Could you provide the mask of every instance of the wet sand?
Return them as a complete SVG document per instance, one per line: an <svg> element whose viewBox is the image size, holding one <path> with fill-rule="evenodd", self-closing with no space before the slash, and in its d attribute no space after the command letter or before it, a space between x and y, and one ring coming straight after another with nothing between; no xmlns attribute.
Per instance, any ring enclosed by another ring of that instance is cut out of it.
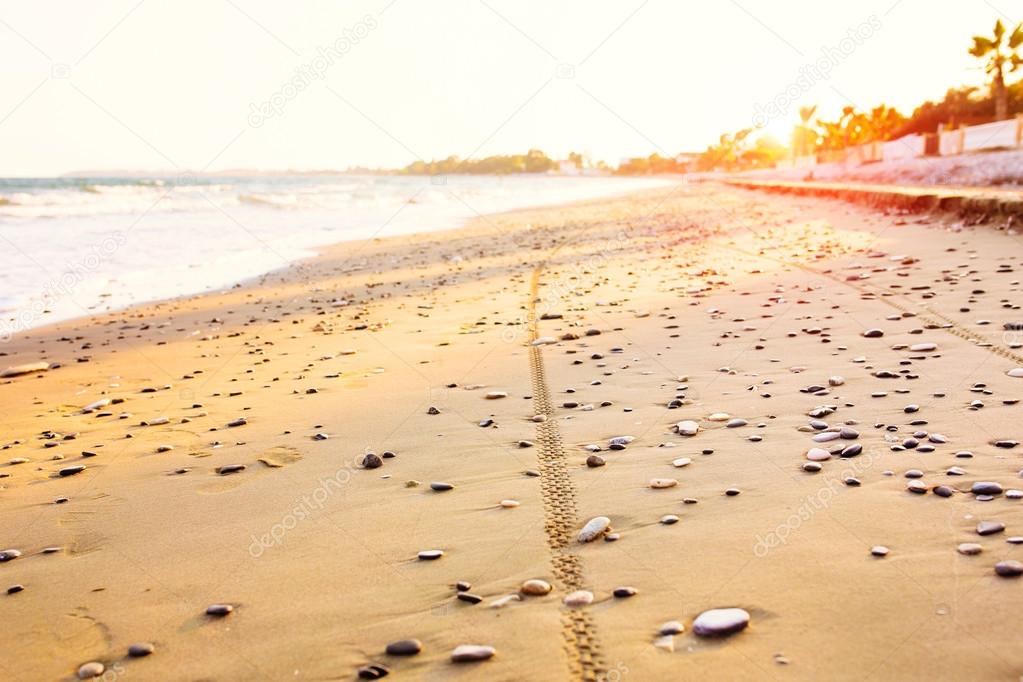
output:
<svg viewBox="0 0 1023 682"><path fill-rule="evenodd" d="M3 346L0 368L43 361L59 367L1 380L0 549L21 552L0 566L1 603L0 653L8 679L76 679L79 668L133 680L355 679L364 666L381 665L397 680L924 679L1019 679L1023 665L1018 626L1023 580L1009 576L1023 556L1020 406L1023 330L1020 287L1020 236L993 224L964 226L953 218L892 215L822 199L771 196L712 185L680 185L619 198L483 217L461 230L338 246L309 261L223 293L189 297L35 330ZM749 625L728 636L695 635L696 616L718 607L743 609ZM452 663L453 649L472 643L497 650L487 661ZM418 655L387 655L387 643L419 639ZM576 537L594 516L611 522L589 543ZM152 643L152 655L130 657L132 643ZM810 448L820 448L818 472L805 470ZM977 534L984 520L1004 524L1001 532ZM214 603L233 606L227 615L206 615ZM961 543L978 543L980 554L956 550Z"/></svg>

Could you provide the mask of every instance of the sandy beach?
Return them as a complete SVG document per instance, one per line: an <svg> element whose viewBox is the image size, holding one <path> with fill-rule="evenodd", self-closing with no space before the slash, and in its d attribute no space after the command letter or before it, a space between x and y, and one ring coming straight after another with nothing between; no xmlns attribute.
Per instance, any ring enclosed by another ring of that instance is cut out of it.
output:
<svg viewBox="0 0 1023 682"><path fill-rule="evenodd" d="M2 379L1 550L0 659L6 680L72 680L82 664L99 663L107 680L350 680L383 674L395 680L1017 680L1023 672L1023 651L1016 623L1023 600L1023 465L1020 460L1023 339L1020 236L993 223L967 226L956 217L889 214L825 199L768 195L709 183L640 191L629 196L485 216L458 230L342 244L238 287L29 330L1 347L0 368L47 362L50 369Z"/></svg>

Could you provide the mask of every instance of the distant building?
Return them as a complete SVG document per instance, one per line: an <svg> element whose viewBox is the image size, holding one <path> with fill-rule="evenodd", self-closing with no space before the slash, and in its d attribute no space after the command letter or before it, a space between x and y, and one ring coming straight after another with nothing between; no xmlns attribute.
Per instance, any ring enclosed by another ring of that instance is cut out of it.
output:
<svg viewBox="0 0 1023 682"><path fill-rule="evenodd" d="M683 152L676 155L675 162L682 172L688 172L692 170L694 165L701 155L701 153L693 153Z"/></svg>
<svg viewBox="0 0 1023 682"><path fill-rule="evenodd" d="M558 173L562 175L580 175L581 170L574 161L568 159L558 160Z"/></svg>

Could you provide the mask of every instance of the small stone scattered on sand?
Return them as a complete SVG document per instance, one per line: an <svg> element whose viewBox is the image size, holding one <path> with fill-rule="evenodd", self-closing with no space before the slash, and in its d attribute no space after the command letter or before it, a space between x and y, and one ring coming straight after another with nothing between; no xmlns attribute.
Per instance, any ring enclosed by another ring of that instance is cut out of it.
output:
<svg viewBox="0 0 1023 682"><path fill-rule="evenodd" d="M425 550L419 552L417 556L419 560L429 561L436 560L442 557L445 551L442 550Z"/></svg>
<svg viewBox="0 0 1023 682"><path fill-rule="evenodd" d="M567 595L563 600L565 605L574 608L582 607L590 604L594 601L594 596L592 592L585 590L577 590Z"/></svg>
<svg viewBox="0 0 1023 682"><path fill-rule="evenodd" d="M451 658L452 662L457 663L465 663L483 661L490 659L496 654L496 649L490 646L482 645L459 645L452 651Z"/></svg>
<svg viewBox="0 0 1023 682"><path fill-rule="evenodd" d="M1004 531L1005 527L1003 523L996 521L982 521L977 525L976 530L977 534L984 536L1000 533Z"/></svg>
<svg viewBox="0 0 1023 682"><path fill-rule="evenodd" d="M750 621L750 613L740 608L724 608L720 609L714 609L702 612L693 622L693 630L696 635L709 637L729 635L745 629Z"/></svg>
<svg viewBox="0 0 1023 682"><path fill-rule="evenodd" d="M610 526L610 518L603 516L593 518L584 525L577 537L578 542L583 543L591 542L606 533Z"/></svg>
<svg viewBox="0 0 1023 682"><path fill-rule="evenodd" d="M1002 577L1018 577L1023 575L1023 562L1015 560L1006 560L997 563L995 566L995 570L996 574Z"/></svg>
<svg viewBox="0 0 1023 682"><path fill-rule="evenodd" d="M208 606L205 612L207 615L217 617L223 617L233 612L234 606L230 604L213 604Z"/></svg>
<svg viewBox="0 0 1023 682"><path fill-rule="evenodd" d="M550 593L553 589L550 583L546 581L538 579L524 581L520 587L520 592L530 596L542 596Z"/></svg>
<svg viewBox="0 0 1023 682"><path fill-rule="evenodd" d="M104 675L105 667L101 662L93 661L81 665L77 671L77 677L82 680L92 679Z"/></svg>
<svg viewBox="0 0 1023 682"><path fill-rule="evenodd" d="M149 642L136 642L128 646L128 655L131 657L144 657L151 654L156 650L153 644Z"/></svg>

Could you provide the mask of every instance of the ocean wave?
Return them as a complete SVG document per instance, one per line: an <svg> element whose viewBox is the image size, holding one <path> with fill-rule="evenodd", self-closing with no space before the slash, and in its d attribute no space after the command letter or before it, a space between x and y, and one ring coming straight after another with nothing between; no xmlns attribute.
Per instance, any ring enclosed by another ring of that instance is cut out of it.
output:
<svg viewBox="0 0 1023 682"><path fill-rule="evenodd" d="M257 205L268 206L279 209L293 209L301 207L298 197L292 194L275 194L244 193L238 195L238 202Z"/></svg>

